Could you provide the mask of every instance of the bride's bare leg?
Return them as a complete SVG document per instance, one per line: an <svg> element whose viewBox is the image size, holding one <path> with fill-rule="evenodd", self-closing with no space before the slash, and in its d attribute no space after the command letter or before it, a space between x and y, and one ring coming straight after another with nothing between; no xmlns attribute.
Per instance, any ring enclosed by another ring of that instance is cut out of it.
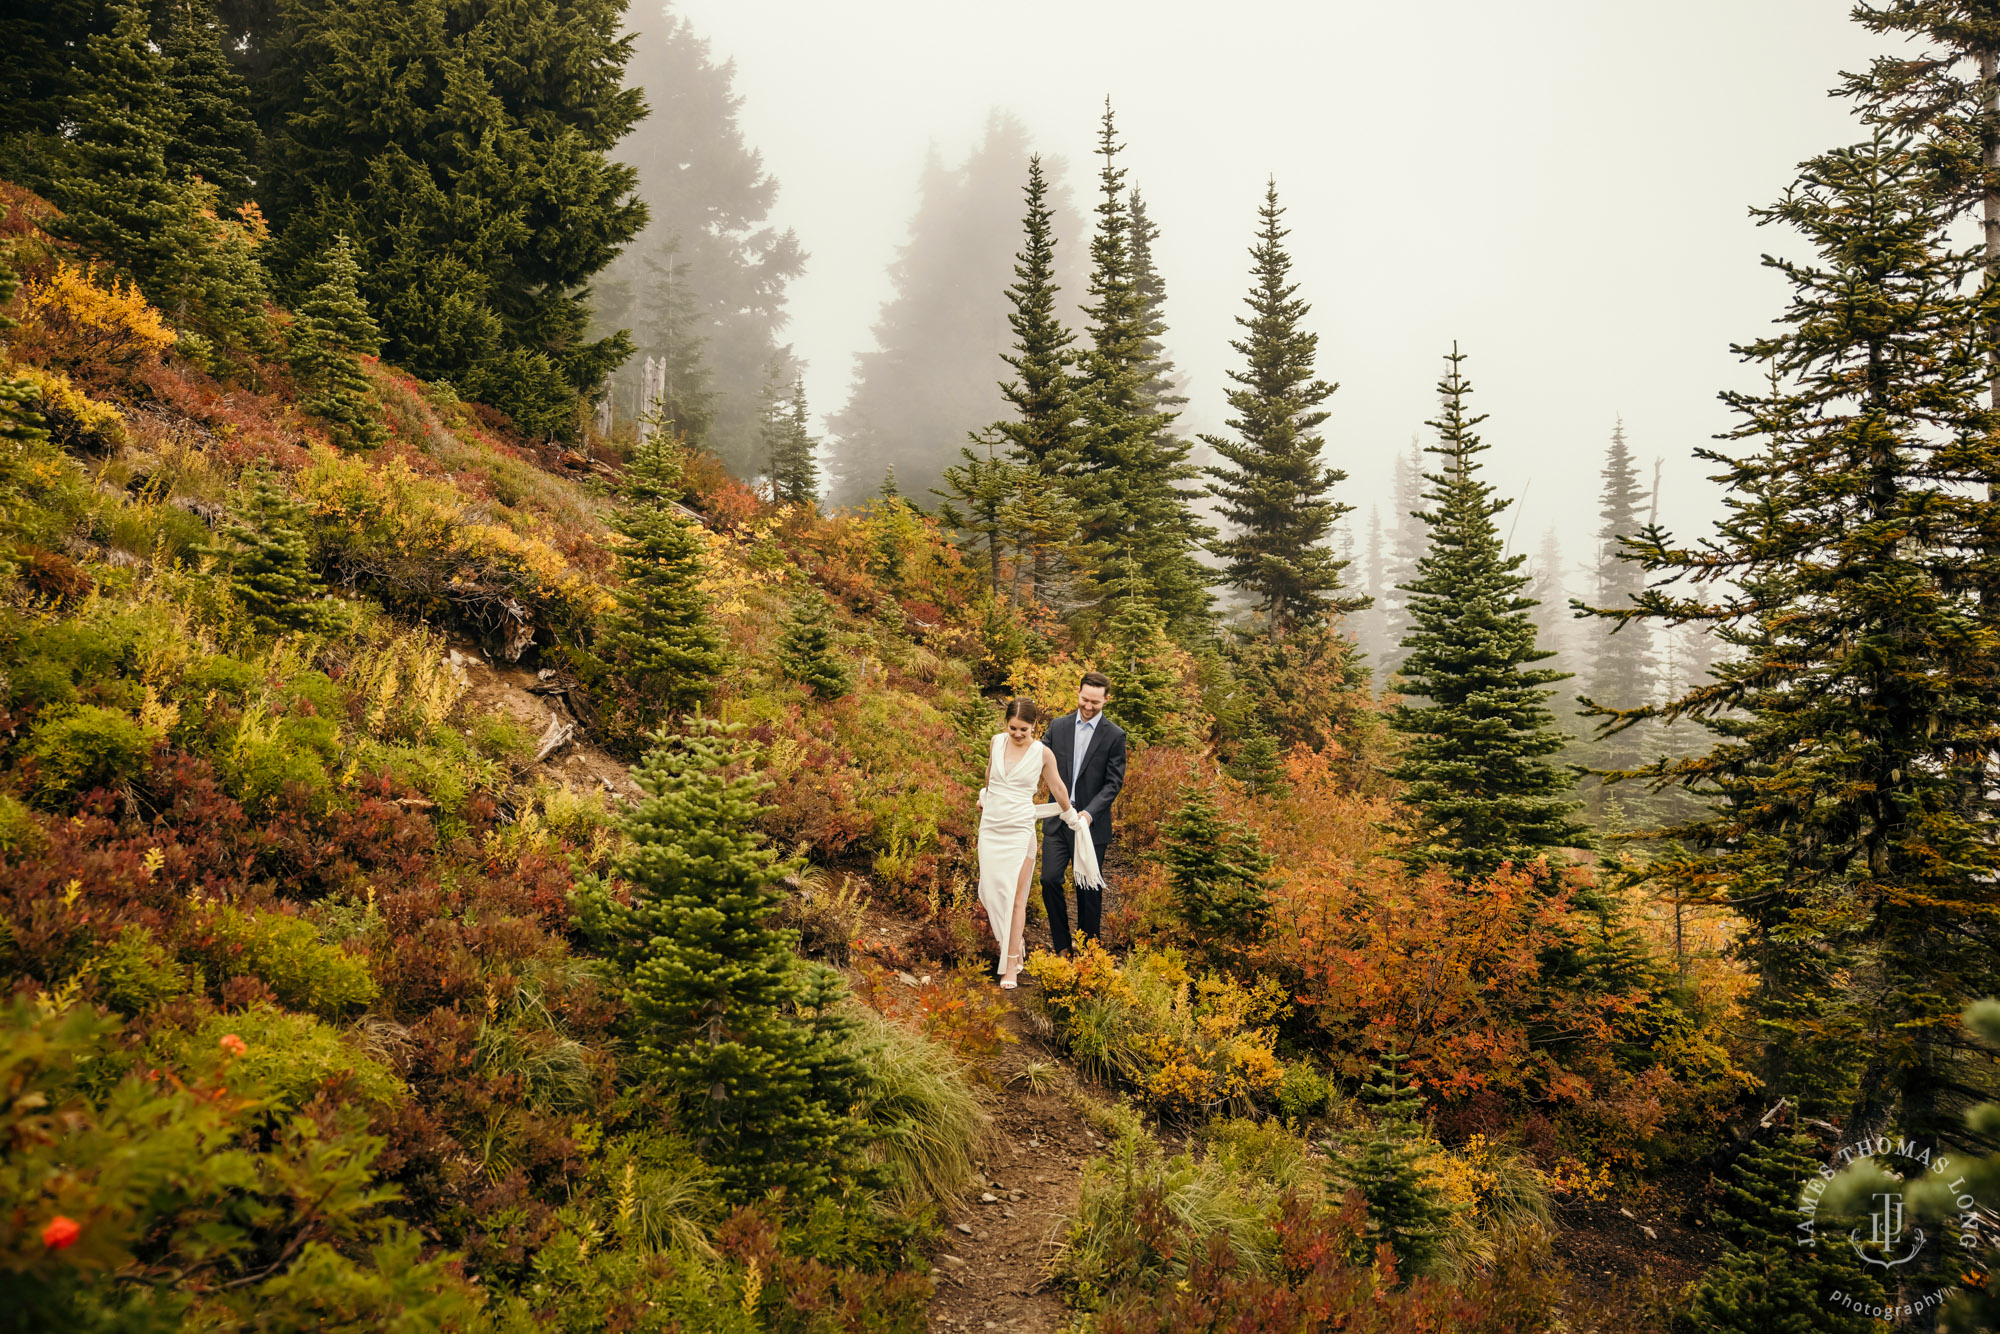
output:
<svg viewBox="0 0 2000 1334"><path fill-rule="evenodd" d="M1001 976L1005 980L1013 980L1025 958L1025 926L1029 901L1028 895L1035 865L1035 857L1032 853L1024 860L1017 884L1008 941L1002 944Z"/></svg>

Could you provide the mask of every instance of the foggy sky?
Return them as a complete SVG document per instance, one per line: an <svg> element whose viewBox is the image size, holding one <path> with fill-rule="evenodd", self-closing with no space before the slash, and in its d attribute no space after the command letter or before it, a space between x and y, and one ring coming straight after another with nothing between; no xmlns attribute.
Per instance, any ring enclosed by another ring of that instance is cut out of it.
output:
<svg viewBox="0 0 2000 1334"><path fill-rule="evenodd" d="M1391 459L1433 413L1441 357L1455 338L1467 352L1495 484L1524 500L1512 549L1533 552L1545 527L1558 522L1571 567L1585 557L1604 443L1619 412L1645 468L1666 456L1663 517L1682 529L1715 515L1717 490L1689 452L1730 423L1715 394L1755 381L1727 347L1760 335L1783 306L1784 289L1758 256L1800 248L1790 235L1755 226L1745 210L1777 199L1802 157L1865 135L1827 88L1883 45L1848 21L1846 0L1687 0L1667 6L1605 0L1432 0L1431 4L1026 0L1002 5L945 0L679 0L675 8L736 65L743 131L781 185L773 221L795 227L812 259L792 290L790 331L817 413L837 410L888 290L887 267L905 237L926 150L962 160L996 107L1019 116L1042 153L1067 159L1070 185L1087 208L1097 114L1109 94L1129 149L1120 157L1163 229L1156 253L1169 290L1169 350L1189 379L1184 431L1217 428L1262 183L1276 175L1326 378L1340 382L1326 429L1330 461L1348 469L1358 535L1374 502L1388 523Z"/></svg>

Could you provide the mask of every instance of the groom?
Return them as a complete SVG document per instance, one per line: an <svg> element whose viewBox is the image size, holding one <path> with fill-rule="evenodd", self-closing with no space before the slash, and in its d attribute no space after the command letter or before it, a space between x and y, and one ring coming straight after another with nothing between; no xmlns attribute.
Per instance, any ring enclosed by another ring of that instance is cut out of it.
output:
<svg viewBox="0 0 2000 1334"><path fill-rule="evenodd" d="M1075 711L1058 717L1049 726L1044 740L1053 755L1080 818L1086 822L1100 868L1113 835L1110 810L1123 785L1126 761L1126 733L1103 714L1111 683L1102 673L1091 671L1081 678ZM1042 857L1042 890L1055 952L1067 957L1073 948L1063 877L1073 857L1073 833L1058 817L1046 820ZM1086 940L1100 936L1102 891L1077 888L1077 931Z"/></svg>

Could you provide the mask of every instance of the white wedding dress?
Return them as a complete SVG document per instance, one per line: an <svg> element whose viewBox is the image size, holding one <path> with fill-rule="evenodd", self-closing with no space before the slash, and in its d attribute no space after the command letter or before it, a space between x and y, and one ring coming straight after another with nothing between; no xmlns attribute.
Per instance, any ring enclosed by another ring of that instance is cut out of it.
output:
<svg viewBox="0 0 2000 1334"><path fill-rule="evenodd" d="M988 781L983 793L978 845L980 876L979 895L1002 953L1001 972L1006 973L1008 959L1023 953L1021 942L1009 940L1023 868L1034 860L1041 819L1058 811L1053 803L1036 804L1034 798L1042 777L1044 745L1037 739L1009 770L1006 766L1006 734L995 735L990 748Z"/></svg>

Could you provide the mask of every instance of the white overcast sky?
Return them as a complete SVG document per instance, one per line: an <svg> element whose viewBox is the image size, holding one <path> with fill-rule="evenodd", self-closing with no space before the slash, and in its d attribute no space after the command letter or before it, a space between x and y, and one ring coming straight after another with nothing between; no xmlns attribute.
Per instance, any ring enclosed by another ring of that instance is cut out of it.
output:
<svg viewBox="0 0 2000 1334"><path fill-rule="evenodd" d="M1825 95L1842 69L1859 67L1881 44L1848 21L1846 0L1477 0L1184 3L1179 0L849 0L678 0L676 7L736 68L743 131L781 184L775 219L796 228L812 259L792 291L790 339L809 364L808 391L818 413L838 409L888 288L886 268L905 237L926 149L960 161L996 107L1020 117L1044 154L1065 157L1082 204L1100 105L1111 96L1128 149L1122 160L1163 230L1157 257L1169 288L1170 347L1189 382L1191 424L1214 428L1247 274L1246 250L1266 175L1277 177L1326 378L1340 382L1327 432L1330 457L1353 474L1346 497L1361 508L1387 503L1391 458L1432 414L1440 358L1455 338L1468 353L1496 484L1524 501L1515 548L1532 550L1546 526L1560 524L1572 566L1584 556L1604 441L1620 412L1639 458L1666 457L1664 517L1682 527L1715 514L1715 489L1689 452L1729 422L1715 394L1755 378L1727 349L1764 331L1785 297L1759 255L1797 243L1748 219L1747 207L1776 200L1804 156L1864 136L1844 104Z"/></svg>

